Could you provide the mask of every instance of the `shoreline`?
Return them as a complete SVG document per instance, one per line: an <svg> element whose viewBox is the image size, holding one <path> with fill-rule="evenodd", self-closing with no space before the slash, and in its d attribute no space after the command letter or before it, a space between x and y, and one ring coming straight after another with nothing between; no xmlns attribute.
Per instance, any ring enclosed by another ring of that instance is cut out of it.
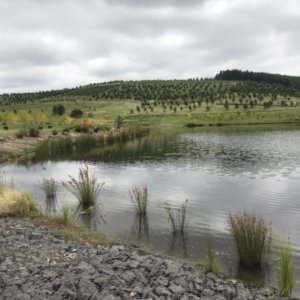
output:
<svg viewBox="0 0 300 300"><path fill-rule="evenodd" d="M233 279L227 279L223 275L217 276L212 273L206 273L194 264L180 261L164 255L158 254L142 255L134 248L126 245L96 246L65 239L43 226L36 224L31 219L0 218L0 249L2 255L0 261L0 299L94 299L112 300L117 299L178 299L182 300L195 299L234 300L243 299L257 299L261 300L273 298L276 292L274 288L266 287L262 288L248 287L243 283Z"/></svg>

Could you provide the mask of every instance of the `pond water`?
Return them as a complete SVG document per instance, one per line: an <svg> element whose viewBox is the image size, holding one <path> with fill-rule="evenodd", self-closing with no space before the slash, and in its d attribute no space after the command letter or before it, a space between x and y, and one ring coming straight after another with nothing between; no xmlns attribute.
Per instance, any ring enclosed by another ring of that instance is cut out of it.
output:
<svg viewBox="0 0 300 300"><path fill-rule="evenodd" d="M116 238L124 242L146 246L152 250L188 260L203 262L206 246L205 233L209 229L215 239L215 248L225 267L228 275L252 282L256 280L263 284L269 283L276 285L276 268L275 249L269 264L264 265L261 270L247 271L239 266L232 238L229 233L228 214L245 210L253 211L268 222L272 222L273 231L280 234L284 239L291 238L295 252L296 275L300 276L300 127L291 126L281 127L230 127L188 129L180 128L151 130L150 135L125 145L119 145L65 154L41 161L34 158L4 165L2 171L8 184L13 181L14 186L31 190L44 210L60 211L61 203L67 203L76 211L76 200L62 185L58 186L57 208L46 205L45 197L38 183L44 178L53 178L59 182L69 180L68 174L78 179L78 171L86 162L99 181L105 181L104 189L101 194L101 215L91 219L84 215L82 221L89 224L92 229ZM185 237L173 237L165 208L166 201L172 208L178 208L186 199L189 222ZM147 184L150 197L147 219L137 219L128 193L135 185L140 187ZM300 288L297 286L293 295L300 298Z"/></svg>

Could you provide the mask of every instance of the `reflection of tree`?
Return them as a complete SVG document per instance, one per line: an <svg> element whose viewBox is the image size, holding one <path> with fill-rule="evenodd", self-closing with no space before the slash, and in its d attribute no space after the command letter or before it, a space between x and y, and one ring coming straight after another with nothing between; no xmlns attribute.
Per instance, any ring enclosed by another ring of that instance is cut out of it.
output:
<svg viewBox="0 0 300 300"><path fill-rule="evenodd" d="M137 240L139 241L144 237L146 237L147 241L149 238L149 223L148 218L146 213L144 214L137 214L135 215L135 219L133 225L131 229L131 232L137 236Z"/></svg>
<svg viewBox="0 0 300 300"><path fill-rule="evenodd" d="M172 235L171 237L169 251L170 249L170 255L175 254L179 254L183 256L183 257L187 257L188 256L187 249L187 237L184 235Z"/></svg>
<svg viewBox="0 0 300 300"><path fill-rule="evenodd" d="M86 209L85 210L81 204L79 205L78 205L74 213L71 217L74 221L78 222L78 221L83 223L83 225L92 231L96 231L101 222L106 223L104 219L104 217L99 206L99 204L97 204Z"/></svg>

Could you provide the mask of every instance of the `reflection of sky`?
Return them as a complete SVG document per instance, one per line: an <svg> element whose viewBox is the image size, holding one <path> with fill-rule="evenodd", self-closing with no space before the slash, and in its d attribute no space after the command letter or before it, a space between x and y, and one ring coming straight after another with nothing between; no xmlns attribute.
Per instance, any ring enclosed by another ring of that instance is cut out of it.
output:
<svg viewBox="0 0 300 300"><path fill-rule="evenodd" d="M207 228L211 229L219 242L229 237L227 220L228 212L239 212L245 209L253 211L264 217L267 222L271 221L276 231L286 237L290 236L300 255L300 242L299 238L300 226L299 184L300 162L300 142L297 131L246 133L226 135L211 133L213 134L185 133L156 140L154 135L138 143L128 144L127 154L135 153L136 161L126 161L126 154L118 161L118 153L114 147L114 160L110 162L93 159L92 163L88 162L89 167L96 175L99 181L105 181L105 190L100 194L108 223L101 228L105 233L122 238L130 233L130 229L133 218L133 206L128 195L133 186L140 186L147 184L150 195L149 220L150 226L150 236L154 235L161 242L160 234L164 236L169 234L170 229L164 207L166 202L176 209L188 198L189 233L194 236L203 236ZM3 168L6 172L6 181L13 177L16 187L28 187L41 199L41 191L36 188L41 178L53 178L59 182L68 180L68 174L78 179L78 169L84 165L81 161L63 162L53 163L49 162L26 169L9 165ZM71 195L60 185L59 192L63 201L68 201ZM160 161L155 160L156 149L159 149ZM151 145L151 152L146 146ZM142 147L139 151L134 147Z"/></svg>

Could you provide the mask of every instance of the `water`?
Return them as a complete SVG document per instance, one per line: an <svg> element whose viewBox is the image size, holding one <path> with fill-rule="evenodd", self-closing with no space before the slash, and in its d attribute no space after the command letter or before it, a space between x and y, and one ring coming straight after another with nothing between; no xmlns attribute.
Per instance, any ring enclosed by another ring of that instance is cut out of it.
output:
<svg viewBox="0 0 300 300"><path fill-rule="evenodd" d="M42 178L53 178L57 181L67 181L70 174L77 179L79 168L87 164L100 181L105 181L105 188L101 195L101 218L96 218L91 228L127 243L132 243L146 246L153 250L189 260L200 261L205 258L205 232L209 229L215 239L215 247L226 268L228 275L241 278L246 281L276 284L274 252L270 262L261 269L251 272L243 270L239 267L228 225L228 213L240 212L245 209L256 213L272 224L274 230L284 238L291 238L295 251L296 274L300 277L300 204L299 200L300 188L300 148L299 127L279 127L274 130L270 128L240 127L242 128L212 128L208 131L201 129L182 129L152 130L150 135L140 140L123 145L117 145L100 149L86 150L76 153L70 153L41 162L33 161L20 161L16 164L8 164L2 167L7 182L13 179L15 186L29 188L44 209L46 205L45 197L38 185ZM172 208L178 208L186 199L189 224L185 238L173 238L165 209L166 201ZM150 205L147 219L136 218L129 194L133 186L142 186L146 183L150 194ZM58 204L67 203L76 209L76 200L61 184L58 188ZM300 291L298 286L293 296L300 296Z"/></svg>

